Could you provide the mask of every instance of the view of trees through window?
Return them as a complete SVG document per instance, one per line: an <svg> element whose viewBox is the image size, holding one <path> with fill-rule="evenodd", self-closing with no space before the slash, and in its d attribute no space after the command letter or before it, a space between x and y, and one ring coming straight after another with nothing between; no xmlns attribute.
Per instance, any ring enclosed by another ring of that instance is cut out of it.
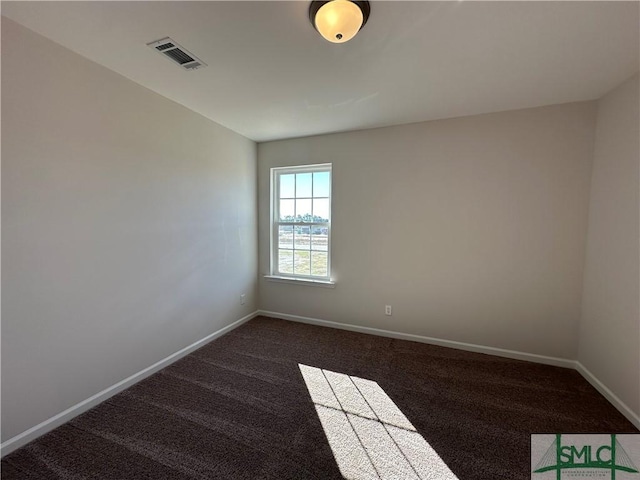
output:
<svg viewBox="0 0 640 480"><path fill-rule="evenodd" d="M299 173L287 173L278 175L279 188L277 229L278 235L277 269L279 274L328 277L329 252L330 206L330 170Z"/></svg>

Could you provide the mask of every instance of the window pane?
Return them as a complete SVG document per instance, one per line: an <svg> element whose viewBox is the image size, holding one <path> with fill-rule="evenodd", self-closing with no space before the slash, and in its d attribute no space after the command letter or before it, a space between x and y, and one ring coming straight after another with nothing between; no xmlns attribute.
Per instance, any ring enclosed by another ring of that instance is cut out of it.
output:
<svg viewBox="0 0 640 480"><path fill-rule="evenodd" d="M308 199L300 200L299 199L295 201L296 203L296 221L311 222L312 220L312 200Z"/></svg>
<svg viewBox="0 0 640 480"><path fill-rule="evenodd" d="M296 174L296 198L305 197L312 197L312 173L305 173L303 174Z"/></svg>
<svg viewBox="0 0 640 480"><path fill-rule="evenodd" d="M328 254L324 252L320 252L313 251L311 254L311 274L319 276L327 276L328 262Z"/></svg>
<svg viewBox="0 0 640 480"><path fill-rule="evenodd" d="M310 275L310 251L299 251L295 250L294 253L294 257L295 261L294 266L294 273L301 275Z"/></svg>
<svg viewBox="0 0 640 480"><path fill-rule="evenodd" d="M295 200L280 200L280 221L287 221L289 222L294 221L294 210Z"/></svg>
<svg viewBox="0 0 640 480"><path fill-rule="evenodd" d="M283 248L292 249L293 247L293 226L279 226L278 239L279 248Z"/></svg>
<svg viewBox="0 0 640 480"><path fill-rule="evenodd" d="M271 266L271 272L275 275L281 275L291 277L308 277L328 278L329 270L329 243L331 211L331 171L321 171L324 167L330 169L329 165L319 165L313 167L303 166L271 169L273 190L272 195L272 204L277 216L272 219L272 228L276 228L276 238L272 238L271 256L275 264ZM313 171L317 167L320 171Z"/></svg>
<svg viewBox="0 0 640 480"><path fill-rule="evenodd" d="M295 185L295 174L288 174L286 175L280 175L280 198L295 198L295 193L294 189Z"/></svg>
<svg viewBox="0 0 640 480"><path fill-rule="evenodd" d="M313 174L313 197L328 197L330 189L330 172L319 172Z"/></svg>
<svg viewBox="0 0 640 480"><path fill-rule="evenodd" d="M293 274L293 250L282 250L281 248L278 252L278 261L279 259L278 272L281 273L286 273Z"/></svg>
<svg viewBox="0 0 640 480"><path fill-rule="evenodd" d="M294 243L294 249L303 249L310 250L310 226L295 226Z"/></svg>
<svg viewBox="0 0 640 480"><path fill-rule="evenodd" d="M328 227L321 227L317 226L312 228L311 243L311 249L321 251L328 251Z"/></svg>
<svg viewBox="0 0 640 480"><path fill-rule="evenodd" d="M315 222L329 222L329 199L313 199L313 214Z"/></svg>

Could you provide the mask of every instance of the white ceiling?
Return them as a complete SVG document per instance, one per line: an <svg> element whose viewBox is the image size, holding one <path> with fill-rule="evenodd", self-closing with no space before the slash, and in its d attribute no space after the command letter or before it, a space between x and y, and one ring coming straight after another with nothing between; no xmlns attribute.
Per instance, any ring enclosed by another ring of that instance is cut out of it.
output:
<svg viewBox="0 0 640 480"><path fill-rule="evenodd" d="M334 45L322 39L308 21L308 1L162 2L2 2L2 14L82 55L251 139L262 141L468 115L598 98L639 70L639 2L478 2L474 1L412 2L372 1L370 21L351 42ZM145 45L168 35L210 66L187 73Z"/></svg>

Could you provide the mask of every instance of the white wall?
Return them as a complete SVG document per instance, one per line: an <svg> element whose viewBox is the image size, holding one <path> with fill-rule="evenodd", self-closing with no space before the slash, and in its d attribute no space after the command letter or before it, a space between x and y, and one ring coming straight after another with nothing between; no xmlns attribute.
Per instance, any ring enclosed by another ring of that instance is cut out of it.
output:
<svg viewBox="0 0 640 480"><path fill-rule="evenodd" d="M256 310L256 144L196 114L3 18L2 25L2 435L3 441ZM247 293L247 306L240 307L239 294Z"/></svg>
<svg viewBox="0 0 640 480"><path fill-rule="evenodd" d="M639 216L640 146L639 77L636 75L599 100L590 201L589 219L579 353L579 361L640 417L640 273Z"/></svg>
<svg viewBox="0 0 640 480"><path fill-rule="evenodd" d="M282 284L260 278L259 306L263 310L558 357L576 359L596 103L585 102L370 130L265 143L258 145L260 275L269 272L269 168L277 166L333 162L333 275L337 283L335 289ZM393 305L393 317L384 316L384 304Z"/></svg>

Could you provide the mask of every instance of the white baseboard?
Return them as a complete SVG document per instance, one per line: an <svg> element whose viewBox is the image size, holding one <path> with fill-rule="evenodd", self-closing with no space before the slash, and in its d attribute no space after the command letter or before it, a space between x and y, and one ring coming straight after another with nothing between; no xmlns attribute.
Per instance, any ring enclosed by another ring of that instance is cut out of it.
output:
<svg viewBox="0 0 640 480"><path fill-rule="evenodd" d="M7 440L0 445L0 456L4 456L72 419L111 397L176 361L213 340L225 334L260 314L256 311L217 331L170 355L156 363L105 389L31 428Z"/></svg>
<svg viewBox="0 0 640 480"><path fill-rule="evenodd" d="M580 362L576 362L576 370L617 409L632 423L640 430L640 415L637 414L618 397Z"/></svg>
<svg viewBox="0 0 640 480"><path fill-rule="evenodd" d="M508 358L574 369L576 361L568 359L541 355L510 350L436 338L381 329L341 323L301 316L258 310L259 315L310 324L346 330L386 337L412 341L462 350L493 355Z"/></svg>
<svg viewBox="0 0 640 480"><path fill-rule="evenodd" d="M340 323L313 318L268 311L258 310L259 315L310 324L393 338L413 341L463 350L550 365L575 369L618 410L640 430L640 416L636 413L623 402L607 387L579 362L574 360L540 355L472 344L417 335L397 332L374 328Z"/></svg>
<svg viewBox="0 0 640 480"><path fill-rule="evenodd" d="M463 350L550 365L575 369L635 426L640 429L640 416L634 412L584 366L579 362L567 359L540 355L472 344L374 328L347 324L294 315L258 310L172 354L156 363L113 385L31 428L7 440L0 445L0 456L6 455L77 416L192 352L207 343L227 333L259 315L322 326L399 339L413 341Z"/></svg>

